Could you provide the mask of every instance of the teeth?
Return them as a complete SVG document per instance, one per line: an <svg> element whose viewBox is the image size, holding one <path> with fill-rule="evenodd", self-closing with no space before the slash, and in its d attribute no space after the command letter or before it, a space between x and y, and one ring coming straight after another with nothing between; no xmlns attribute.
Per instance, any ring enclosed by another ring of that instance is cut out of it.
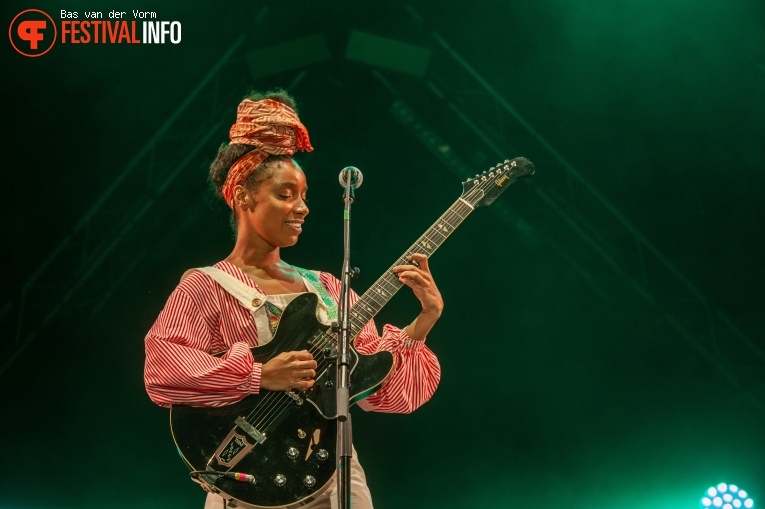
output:
<svg viewBox="0 0 765 509"><path fill-rule="evenodd" d="M302 225L300 223L290 222L285 223L293 227L298 229L302 229Z"/></svg>

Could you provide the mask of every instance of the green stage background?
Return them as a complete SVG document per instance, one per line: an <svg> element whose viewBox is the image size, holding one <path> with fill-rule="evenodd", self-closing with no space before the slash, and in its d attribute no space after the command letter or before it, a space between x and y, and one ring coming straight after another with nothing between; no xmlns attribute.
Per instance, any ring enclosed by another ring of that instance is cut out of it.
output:
<svg viewBox="0 0 765 509"><path fill-rule="evenodd" d="M60 10L146 10L182 24L182 41L176 45L58 44L42 58L25 58L5 44L2 68L4 274L0 508L201 508L204 493L189 480L170 436L167 410L152 405L143 388L143 338L184 270L223 259L233 246L225 206L211 198L205 178L219 143L225 142L237 102L251 88L287 87L296 96L316 152L298 157L308 176L311 213L298 246L282 252L292 264L338 273L342 252L340 168L353 164L365 173L353 210L352 262L363 270L353 287L361 293L461 194L461 181L507 158L526 156L536 164L536 176L515 184L490 208L477 209L430 261L447 307L427 341L442 363L442 381L432 400L411 415L368 414L354 408L354 438L377 508L512 507L547 509L675 509L696 507L708 485L737 482L758 502L765 497L765 322L763 318L765 183L765 14L762 1L613 0L317 2L302 0L231 2L58 2L42 0L2 5L5 24L23 9L43 9L60 24ZM376 322L406 325L417 312L417 301L404 290L381 313ZM285 69L271 61L278 50Z"/></svg>

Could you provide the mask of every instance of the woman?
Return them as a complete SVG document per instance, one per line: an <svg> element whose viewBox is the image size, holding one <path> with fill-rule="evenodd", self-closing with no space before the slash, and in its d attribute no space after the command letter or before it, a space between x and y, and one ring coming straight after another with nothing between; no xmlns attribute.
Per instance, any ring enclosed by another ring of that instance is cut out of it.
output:
<svg viewBox="0 0 765 509"><path fill-rule="evenodd" d="M298 150L312 151L307 131L296 114L294 101L283 89L266 94L252 93L239 104L236 122L230 130L231 143L221 147L209 173L216 191L232 209L232 220L236 228L236 241L232 252L212 268L192 269L184 275L146 337L145 385L150 398L159 405L223 406L264 390L277 391L312 388L318 364L307 350L283 352L262 364L254 360L250 348L267 343L272 338L283 308L300 293L311 292L319 296L318 318L328 324L335 317L341 282L328 273L300 269L282 261L279 249L296 244L309 211L306 202L306 175L291 156ZM433 395L441 374L436 357L423 343L442 311L444 303L429 271L426 255L412 255L412 263L394 269L401 282L411 288L423 306L419 316L403 330L386 324L380 337L372 321L356 337L355 348L364 355L387 349L395 358L391 375L379 391L358 403L363 410L404 413L413 411ZM352 464L352 499L355 508L373 507L363 472L354 456ZM306 508L328 508L336 501L334 485ZM223 507L223 498L209 493L205 508ZM236 297L243 292L257 297L250 300ZM227 351L221 358L210 354ZM354 293L351 304L358 299Z"/></svg>

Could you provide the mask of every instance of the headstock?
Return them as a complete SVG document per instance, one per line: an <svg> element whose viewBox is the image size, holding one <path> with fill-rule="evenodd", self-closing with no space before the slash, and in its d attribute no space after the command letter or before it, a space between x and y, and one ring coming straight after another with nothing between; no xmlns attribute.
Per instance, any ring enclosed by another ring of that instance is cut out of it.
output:
<svg viewBox="0 0 765 509"><path fill-rule="evenodd" d="M533 163L522 157L518 157L511 160L507 160L474 177L463 182L463 192L461 198L470 203L473 207L488 206L508 187L519 178L533 175L535 171Z"/></svg>

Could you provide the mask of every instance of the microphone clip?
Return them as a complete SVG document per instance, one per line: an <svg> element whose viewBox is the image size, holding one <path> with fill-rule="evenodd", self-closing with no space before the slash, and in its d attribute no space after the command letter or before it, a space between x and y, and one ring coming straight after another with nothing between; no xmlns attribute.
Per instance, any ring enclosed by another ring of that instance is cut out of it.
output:
<svg viewBox="0 0 765 509"><path fill-rule="evenodd" d="M360 187L363 181L363 175L359 169L352 166L348 166L342 170L339 175L339 181L342 187L348 187L349 185L354 189Z"/></svg>

